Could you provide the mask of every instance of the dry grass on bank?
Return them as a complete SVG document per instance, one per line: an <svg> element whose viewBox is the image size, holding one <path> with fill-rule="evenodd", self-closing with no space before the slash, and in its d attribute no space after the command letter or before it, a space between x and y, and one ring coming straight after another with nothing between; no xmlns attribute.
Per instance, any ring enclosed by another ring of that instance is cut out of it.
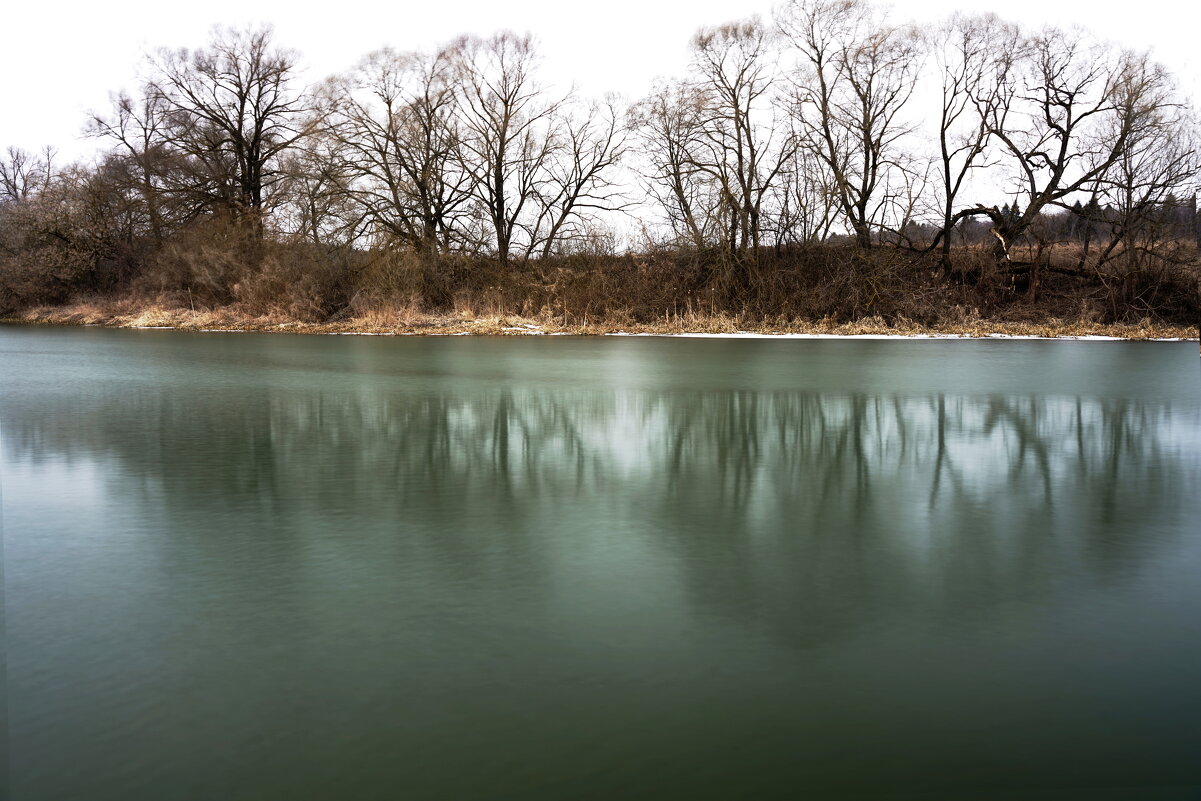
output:
<svg viewBox="0 0 1201 801"><path fill-rule="evenodd" d="M91 299L58 306L34 307L6 321L19 323L134 328L167 328L188 331L242 331L321 334L347 333L409 335L487 335L514 336L544 334L591 335L634 333L663 335L756 333L763 334L876 335L916 336L921 335L954 335L980 337L993 335L1053 337L1103 336L1130 339L1197 339L1198 329L1147 320L1131 323L1110 323L1052 318L1044 321L992 320L965 313L958 319L925 326L903 318L888 320L875 316L848 322L775 319L756 319L747 315L682 313L668 312L659 319L636 321L620 314L604 320L567 319L551 314L524 315L495 313L485 309L460 308L441 314L425 313L410 304L393 308L375 307L334 321L316 322L297 321L280 314L257 314L234 306L211 310L199 310L151 301Z"/></svg>

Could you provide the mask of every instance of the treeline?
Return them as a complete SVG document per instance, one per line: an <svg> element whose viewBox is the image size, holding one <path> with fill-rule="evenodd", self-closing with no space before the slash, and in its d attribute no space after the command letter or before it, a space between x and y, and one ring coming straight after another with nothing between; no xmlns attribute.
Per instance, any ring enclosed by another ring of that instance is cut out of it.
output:
<svg viewBox="0 0 1201 801"><path fill-rule="evenodd" d="M416 302L431 310L450 308L465 293L567 315L571 306L604 313L606 292L630 307L644 291L655 309L686 299L702 308L752 308L762 313L849 316L889 310L880 296L938 292L975 306L1037 301L1045 286L1080 295L1108 318L1191 315L1198 309L1198 120L1166 70L1144 54L1059 29L1028 31L991 15L953 17L933 30L892 23L864 0L791 0L769 22L756 18L699 30L691 42L689 72L633 102L559 92L545 82L533 39L509 32L460 39L428 51L381 50L318 85L303 85L297 54L274 43L270 29L219 29L197 50L159 50L146 58L143 82L90 116L85 131L105 146L92 163L59 165L51 148L35 154L10 147L0 165L0 311L61 302L82 293L154 294L209 307L232 304L315 319L379 304ZM804 293L826 296L829 308L795 300ZM894 312L916 312L893 297Z"/></svg>

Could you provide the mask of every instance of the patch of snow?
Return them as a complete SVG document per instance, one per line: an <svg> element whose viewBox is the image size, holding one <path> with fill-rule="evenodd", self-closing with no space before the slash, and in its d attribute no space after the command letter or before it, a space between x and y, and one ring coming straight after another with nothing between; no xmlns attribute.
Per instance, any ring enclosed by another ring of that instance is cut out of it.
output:
<svg viewBox="0 0 1201 801"><path fill-rule="evenodd" d="M1053 341L1058 340L1089 341L1159 341L1166 342L1191 341L1191 338L1153 338L1146 340L1137 340L1128 338L1098 335L1068 335L1053 337L996 333L992 333L976 337L966 334L855 334L797 333L762 333L746 332L724 333L674 333L668 334L621 332L610 332L604 336L650 337L749 339L844 339L879 340L990 339L1037 340Z"/></svg>
<svg viewBox="0 0 1201 801"><path fill-rule="evenodd" d="M328 332L327 335L350 336L395 336L395 332L367 332L347 331L345 332Z"/></svg>

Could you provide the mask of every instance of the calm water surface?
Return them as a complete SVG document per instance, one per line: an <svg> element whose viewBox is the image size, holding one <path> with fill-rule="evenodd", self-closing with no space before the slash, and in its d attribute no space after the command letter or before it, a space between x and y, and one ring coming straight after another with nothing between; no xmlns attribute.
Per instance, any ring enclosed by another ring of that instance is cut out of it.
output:
<svg viewBox="0 0 1201 801"><path fill-rule="evenodd" d="M0 455L10 798L30 801L202 799L973 799L1197 799L1201 792L1201 379L1196 343L792 341L652 339L303 337L0 327Z"/></svg>

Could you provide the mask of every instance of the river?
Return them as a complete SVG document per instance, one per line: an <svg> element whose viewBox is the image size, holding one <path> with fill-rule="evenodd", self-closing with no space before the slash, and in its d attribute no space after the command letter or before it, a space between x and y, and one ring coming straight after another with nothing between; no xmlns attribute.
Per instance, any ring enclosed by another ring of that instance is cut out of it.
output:
<svg viewBox="0 0 1201 801"><path fill-rule="evenodd" d="M10 796L23 801L206 799L895 799L1002 801L1196 799L1201 790L1201 384L1196 343L991 341L714 340L657 338L289 336L0 326L0 484Z"/></svg>

